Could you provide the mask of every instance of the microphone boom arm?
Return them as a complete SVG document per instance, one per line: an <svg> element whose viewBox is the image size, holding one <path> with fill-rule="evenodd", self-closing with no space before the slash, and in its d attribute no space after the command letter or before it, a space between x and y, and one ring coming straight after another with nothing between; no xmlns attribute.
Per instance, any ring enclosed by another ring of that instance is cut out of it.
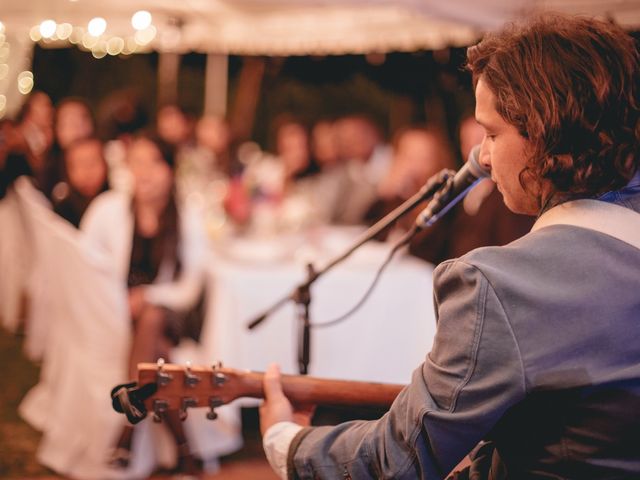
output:
<svg viewBox="0 0 640 480"><path fill-rule="evenodd" d="M308 279L299 285L290 293L276 302L247 325L248 330L254 329L264 321L269 316L290 301L299 302L300 292L306 290L321 276L346 259L361 246L374 238L380 233L417 206L434 195L452 178L455 172L448 169L444 169L437 174L430 178L424 186L415 194L395 209L366 230L355 240L353 245L344 252L328 262L324 267L319 270L308 269Z"/></svg>

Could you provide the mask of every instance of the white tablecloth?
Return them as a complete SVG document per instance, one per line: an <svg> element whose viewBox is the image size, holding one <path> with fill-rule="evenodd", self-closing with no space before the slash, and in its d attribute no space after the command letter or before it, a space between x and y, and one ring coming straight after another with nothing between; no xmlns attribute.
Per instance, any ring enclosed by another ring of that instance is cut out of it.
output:
<svg viewBox="0 0 640 480"><path fill-rule="evenodd" d="M207 359L222 361L226 366L262 371L272 362L278 362L285 373L297 373L298 324L295 307L290 302L252 331L246 330L247 323L293 289L305 276L304 262L293 260L294 254L309 248L305 239L291 242L283 237L268 247L262 242L243 241L229 252L212 251L209 264L210 289L207 314L201 340ZM346 321L332 327L312 329L310 374L322 377L397 383L409 383L412 372L424 359L431 346L435 330L435 324L432 295L432 266L412 257L400 255L388 266L374 292L362 308ZM312 322L320 323L335 318L349 309L362 297L389 249L388 245L372 243L366 245L352 257L319 279L312 289ZM334 232L323 232L323 248L316 247L305 253L317 259L318 255L332 258L325 247L329 244L332 255L351 243L353 235ZM245 256L253 251L253 262Z"/></svg>

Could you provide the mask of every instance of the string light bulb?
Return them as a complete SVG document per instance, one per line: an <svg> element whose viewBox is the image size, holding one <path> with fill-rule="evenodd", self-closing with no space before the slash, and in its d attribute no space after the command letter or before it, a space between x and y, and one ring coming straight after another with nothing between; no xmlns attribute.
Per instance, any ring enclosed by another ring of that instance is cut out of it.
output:
<svg viewBox="0 0 640 480"><path fill-rule="evenodd" d="M107 23L105 19L101 17L95 17L89 21L87 28L89 34L95 37L99 37L101 35L106 31Z"/></svg>
<svg viewBox="0 0 640 480"><path fill-rule="evenodd" d="M144 30L150 26L152 22L152 18L151 13L145 10L141 10L136 12L132 15L131 22L132 25L135 30Z"/></svg>
<svg viewBox="0 0 640 480"><path fill-rule="evenodd" d="M48 19L41 22L39 30L42 37L46 39L53 37L56 32L57 26L55 20Z"/></svg>

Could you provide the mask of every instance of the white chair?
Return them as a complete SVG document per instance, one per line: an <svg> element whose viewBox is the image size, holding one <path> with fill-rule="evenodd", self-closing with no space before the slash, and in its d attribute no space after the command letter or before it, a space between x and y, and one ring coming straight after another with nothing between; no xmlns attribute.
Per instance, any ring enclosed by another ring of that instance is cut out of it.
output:
<svg viewBox="0 0 640 480"><path fill-rule="evenodd" d="M139 478L150 475L157 464L171 465L175 458L173 442L163 426L153 424L149 418L137 427L129 467L117 470L109 467L107 461L125 421L124 417L113 412L109 395L113 386L127 381L127 365L131 341L126 289L110 264L80 232L35 201L28 187L20 186L17 191L39 252L37 269L46 287L49 324L40 382L28 393L20 406L20 412L24 419L44 433L36 456L41 463L61 474L80 479ZM212 423L204 420L204 411L193 411L185 427L195 453L205 459L237 449L241 443L237 420L232 416L225 421Z"/></svg>
<svg viewBox="0 0 640 480"><path fill-rule="evenodd" d="M29 185L20 183L15 186L38 253L37 275L46 287L43 300L46 304L48 329L40 381L27 395L20 406L20 413L29 423L44 432L37 456L40 462L62 474L77 478L108 478L121 475L112 473L105 462L122 426L122 420L111 408L109 393L113 386L126 380L126 367L130 338L125 289L117 281L108 265L102 265L76 230L38 202Z"/></svg>
<svg viewBox="0 0 640 480"><path fill-rule="evenodd" d="M26 233L24 221L21 217L18 198L14 189L10 188L0 203L0 317L3 327L11 332L16 332L20 324L20 307L22 296L25 290L30 266L30 256L31 250Z"/></svg>

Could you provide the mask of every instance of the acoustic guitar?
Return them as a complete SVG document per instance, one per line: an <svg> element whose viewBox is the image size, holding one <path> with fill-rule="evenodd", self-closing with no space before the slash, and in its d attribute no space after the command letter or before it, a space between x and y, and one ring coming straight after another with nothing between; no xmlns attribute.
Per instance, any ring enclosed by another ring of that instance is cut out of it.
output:
<svg viewBox="0 0 640 480"><path fill-rule="evenodd" d="M116 386L111 393L114 410L125 414L131 423L137 423L146 417L148 412L153 412L154 420L160 421L164 413L170 410L179 410L185 417L189 408L200 407L208 407L207 418L213 419L217 417L215 409L241 397L264 398L263 385L263 373L226 368L219 364L208 367L200 366L166 364L161 359L157 364L149 363L138 364L138 381ZM283 392L296 405L317 405L345 407L389 408L404 385L326 379L307 376L282 375Z"/></svg>

